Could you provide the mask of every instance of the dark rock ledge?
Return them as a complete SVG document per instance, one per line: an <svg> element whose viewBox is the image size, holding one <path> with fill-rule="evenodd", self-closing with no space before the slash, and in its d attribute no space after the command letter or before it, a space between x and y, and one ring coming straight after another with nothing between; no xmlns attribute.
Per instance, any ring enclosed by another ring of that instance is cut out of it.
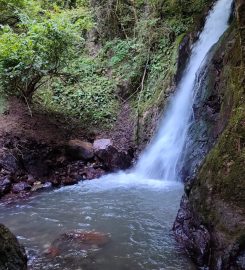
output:
<svg viewBox="0 0 245 270"><path fill-rule="evenodd" d="M92 143L76 139L60 144L56 143L50 144L44 143L30 139L22 139L18 137L10 137L6 136L0 140L0 198L7 201L11 201L16 199L25 197L32 193L54 187L59 187L65 185L72 185L84 180L89 180L101 177L106 173L113 172L131 167L133 156L132 151L125 151L119 150L115 147L110 139L100 139L96 140Z"/></svg>

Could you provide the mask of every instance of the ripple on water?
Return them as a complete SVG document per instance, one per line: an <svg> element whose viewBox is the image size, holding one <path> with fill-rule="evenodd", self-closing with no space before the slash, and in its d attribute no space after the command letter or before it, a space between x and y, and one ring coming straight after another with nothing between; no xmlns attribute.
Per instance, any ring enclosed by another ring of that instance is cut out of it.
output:
<svg viewBox="0 0 245 270"><path fill-rule="evenodd" d="M31 262L33 270L63 270L67 269L72 270L83 269L98 270L131 270L145 269L150 270L169 269L182 270L195 269L189 260L180 253L176 248L170 232L178 207L183 188L181 184L162 182L153 179L144 184L140 180L138 184L132 183L135 179L136 175L129 175L128 179L123 183L122 174L116 179L114 174L112 180L107 177L98 180L81 183L75 186L63 188L54 192L42 193L31 200L15 206L7 207L0 206L0 221L6 224L18 235L20 240L27 248L32 258ZM86 255L76 250L67 251L66 255L51 259L43 254L48 245L61 234L76 229L87 231L93 230L111 234L111 242L104 247L87 251Z"/></svg>

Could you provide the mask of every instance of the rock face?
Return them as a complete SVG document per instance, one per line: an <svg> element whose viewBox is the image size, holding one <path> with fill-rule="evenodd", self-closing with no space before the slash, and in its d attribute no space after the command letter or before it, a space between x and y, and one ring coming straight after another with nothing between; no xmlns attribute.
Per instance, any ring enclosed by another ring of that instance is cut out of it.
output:
<svg viewBox="0 0 245 270"><path fill-rule="evenodd" d="M188 177L185 188L185 193L173 229L177 240L199 266L212 270L236 270L245 269L245 185L244 181L245 169L245 145L244 141L245 135L245 120L244 90L245 72L243 63L242 44L240 37L240 31L234 21L230 28L216 47L214 56L205 80L206 88L206 99L203 105L194 109L199 128L197 135L193 140L195 145L203 144L203 157L209 151L215 141L218 141L203 162L203 158L199 159L200 163L196 164L184 173L183 177ZM190 149L186 168L192 164L190 155L201 156ZM198 135L204 134L203 142ZM197 169L202 161L203 163L201 169ZM238 16L244 18L244 13ZM237 10L244 10L240 6Z"/></svg>
<svg viewBox="0 0 245 270"><path fill-rule="evenodd" d="M181 205L173 229L175 233L176 239L179 242L183 245L183 247L191 258L195 258L196 262L199 266L204 265L208 259L209 250L210 246L210 235L207 229L201 223L193 214L190 205L190 203L186 195L184 195L181 201Z"/></svg>
<svg viewBox="0 0 245 270"><path fill-rule="evenodd" d="M182 172L181 172L183 181L189 185L188 181L192 181L198 169L224 129L229 119L231 112L231 107L229 104L222 112L222 96L225 96L226 87L223 87L222 76L222 70L227 59L223 60L224 56L223 53L214 55L216 48L212 48L214 49L209 53L208 60L200 76L201 82L195 94L195 101L193 105L193 114L188 133L188 139L185 146L185 153ZM231 44L235 45L233 40Z"/></svg>
<svg viewBox="0 0 245 270"><path fill-rule="evenodd" d="M16 238L4 225L0 224L0 269L3 270L27 270L27 258L23 247L21 247Z"/></svg>

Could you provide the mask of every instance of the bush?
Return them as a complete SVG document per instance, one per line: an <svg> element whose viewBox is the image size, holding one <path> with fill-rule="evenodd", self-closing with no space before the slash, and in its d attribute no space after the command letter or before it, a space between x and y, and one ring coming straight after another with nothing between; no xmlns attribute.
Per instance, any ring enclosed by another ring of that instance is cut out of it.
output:
<svg viewBox="0 0 245 270"><path fill-rule="evenodd" d="M26 30L18 34L15 32L8 25L2 28L0 38L0 73L1 83L4 89L9 92L14 93L18 92L28 98L30 98L37 89L49 78L55 76L59 76L59 73L66 64L73 54L72 48L76 45L77 41L82 41L80 40L76 30L77 25L70 22L70 20L62 16L46 19L42 22L31 20L25 17L19 26L19 30Z"/></svg>

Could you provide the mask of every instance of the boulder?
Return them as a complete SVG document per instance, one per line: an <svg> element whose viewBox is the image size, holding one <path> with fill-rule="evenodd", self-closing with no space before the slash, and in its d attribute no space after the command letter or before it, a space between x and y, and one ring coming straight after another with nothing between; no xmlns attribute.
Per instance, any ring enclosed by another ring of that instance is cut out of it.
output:
<svg viewBox="0 0 245 270"><path fill-rule="evenodd" d="M25 191L30 191L32 187L28 183L24 182L20 182L18 183L13 185L12 189L13 193L19 193Z"/></svg>
<svg viewBox="0 0 245 270"><path fill-rule="evenodd" d="M106 245L110 240L110 236L109 234L101 233L102 232L88 231L76 230L74 231L68 232L60 235L51 245L47 251L47 255L53 257L65 255L72 251L78 252L78 253L82 251L91 250L100 248Z"/></svg>
<svg viewBox="0 0 245 270"><path fill-rule="evenodd" d="M109 139L99 139L95 140L93 144L93 148L96 154L96 151L102 150L106 150L109 146L112 146L112 141Z"/></svg>
<svg viewBox="0 0 245 270"><path fill-rule="evenodd" d="M0 269L3 270L7 269L16 270L27 270L27 256L26 256L24 248L20 245L17 239L4 225L0 224Z"/></svg>
<svg viewBox="0 0 245 270"><path fill-rule="evenodd" d="M119 151L114 147L110 145L105 149L101 149L96 151L95 154L103 163L104 167L109 171L113 171L122 170L129 168L131 166L132 158L130 155L124 152Z"/></svg>
<svg viewBox="0 0 245 270"><path fill-rule="evenodd" d="M109 139L99 139L94 141L93 145L95 156L99 158L99 159L103 164L105 168L106 169L110 171L115 171L129 168L131 164L132 160L132 157L128 153L117 150L113 145L112 141Z"/></svg>
<svg viewBox="0 0 245 270"><path fill-rule="evenodd" d="M1 180L0 181L0 197L1 197L6 194L10 192L11 188L11 182L9 178L7 177L6 177Z"/></svg>
<svg viewBox="0 0 245 270"><path fill-rule="evenodd" d="M93 158L94 156L93 146L91 143L82 141L80 140L70 140L67 145L66 148L66 153L71 159L78 160L89 160Z"/></svg>

